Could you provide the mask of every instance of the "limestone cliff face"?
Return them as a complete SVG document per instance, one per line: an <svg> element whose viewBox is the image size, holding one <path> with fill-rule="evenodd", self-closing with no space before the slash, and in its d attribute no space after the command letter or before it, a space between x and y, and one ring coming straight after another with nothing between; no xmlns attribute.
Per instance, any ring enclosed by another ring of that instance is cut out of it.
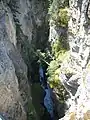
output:
<svg viewBox="0 0 90 120"><path fill-rule="evenodd" d="M22 32L26 37L27 35L27 39L30 44L33 40L33 43L37 43L38 42L46 39L46 36L48 31L47 30L47 26L46 28L47 24L46 25L47 21L46 18L48 17L46 16L47 12L48 2L44 1L29 0L23 1L25 0L21 1L23 0L10 0L8 4L9 8L10 8L12 13L13 13L14 20L16 24L16 26L17 28L19 24L20 26L20 28ZM44 33L45 31L46 33L46 34Z"/></svg>
<svg viewBox="0 0 90 120"><path fill-rule="evenodd" d="M27 72L27 68L19 52L17 51L16 46L14 46L16 43L15 27L13 23L12 16L13 15L9 13L11 12L7 9L7 14L4 8L5 7L3 3L0 3L0 112L4 112L7 113L9 119L22 119L22 120L26 119L26 114L24 109L24 105L26 104L28 99L28 95L24 96L25 92L28 94L29 88L27 84L27 75L26 77ZM28 89L26 91L24 84L25 83ZM24 99L20 96L22 95L24 98ZM20 80L20 84L19 82ZM10 17L11 16L11 19ZM25 89L22 89L23 88Z"/></svg>
<svg viewBox="0 0 90 120"><path fill-rule="evenodd" d="M89 14L90 16L89 9L90 9L89 6L89 1L83 0L82 2L78 1L70 1L70 14L69 29L69 39L71 54L73 58L74 60L75 58L75 63L79 66L83 67L82 68L86 67L86 66L88 63L89 56L90 50L89 51L90 47L90 39L89 41L90 37L90 32L89 27L90 29L89 20Z"/></svg>
<svg viewBox="0 0 90 120"><path fill-rule="evenodd" d="M66 69L68 72L72 73L72 75L71 77L67 75L70 78L63 76L63 78L62 82L67 89L67 91L73 95L73 90L76 89L76 92L72 98L73 99L71 103L70 103L71 105L65 117L60 120L89 120L90 118L90 106L89 108L90 100L90 71L88 67L89 66L90 54L90 26L89 22L90 10L90 5L89 0L81 0L83 1L77 0L70 0L69 2L70 8L69 12L70 18L68 26L68 37L70 48L70 56L68 60L63 63L62 68ZM76 84L80 87L75 87L75 85ZM66 82L64 81L67 80Z"/></svg>
<svg viewBox="0 0 90 120"><path fill-rule="evenodd" d="M46 22L45 20L46 14L45 12L46 6L44 1L40 1L32 0L33 1L27 0L1 0L0 3L0 112L6 113L9 120L27 120L27 113L29 113L30 120L32 119L36 119L36 114L34 108L31 110L29 105L31 105L32 104L30 91L30 87L28 83L27 72L27 68L26 64L29 64L28 51L29 46L33 41L33 43L37 43L39 39L41 42L43 38L45 41L48 30L44 23ZM41 30L43 29L45 30L44 32ZM46 30L46 35L44 33ZM23 48L25 48L25 52Z"/></svg>

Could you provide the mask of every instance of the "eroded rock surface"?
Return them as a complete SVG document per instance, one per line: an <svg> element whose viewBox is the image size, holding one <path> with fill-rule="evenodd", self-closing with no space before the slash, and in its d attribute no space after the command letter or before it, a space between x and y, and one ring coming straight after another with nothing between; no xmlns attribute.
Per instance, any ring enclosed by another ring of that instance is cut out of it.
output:
<svg viewBox="0 0 90 120"><path fill-rule="evenodd" d="M0 112L3 113L7 114L8 119L11 120L27 120L27 113L29 112L28 109L29 102L31 102L31 98L30 89L28 82L27 73L27 67L18 50L16 44L17 43L16 36L16 29L15 24L13 19L13 15L9 7L5 3L1 1L0 4Z"/></svg>
<svg viewBox="0 0 90 120"><path fill-rule="evenodd" d="M60 119L61 120L89 120L90 118L90 106L89 108L90 100L90 96L89 98L90 90L89 92L90 86L90 71L88 67L90 58L90 48L89 44L90 42L90 38L89 40L90 35L89 14L89 0L81 0L83 1L77 0L70 0L70 9L69 14L70 12L69 29L69 34L68 38L70 47L70 56L68 60L63 62L62 68L65 68L61 70L68 76L67 71L73 74L71 78L70 77L69 75L69 80L71 79L71 81L74 82L73 80L77 81L77 83L79 86L78 85L77 90L75 94L74 96L73 94L73 99L70 103L70 105L71 105L66 114L64 118ZM73 76L75 76L75 75L79 77L78 81L76 76L76 78L73 78ZM68 84L68 80L66 83ZM69 91L71 94L72 92L71 90L71 92Z"/></svg>

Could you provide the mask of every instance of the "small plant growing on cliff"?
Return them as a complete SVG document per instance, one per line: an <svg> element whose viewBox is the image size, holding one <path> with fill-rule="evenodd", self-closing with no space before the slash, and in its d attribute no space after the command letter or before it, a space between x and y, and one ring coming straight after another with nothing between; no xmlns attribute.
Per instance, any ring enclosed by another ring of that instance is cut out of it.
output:
<svg viewBox="0 0 90 120"><path fill-rule="evenodd" d="M63 1L59 0L60 1L56 0L53 0L52 4L50 4L49 11L50 12L48 12L50 16L50 21L52 19L55 25L56 24L58 26L60 26L67 27L69 18L68 16L68 12L69 0L61 0Z"/></svg>
<svg viewBox="0 0 90 120"><path fill-rule="evenodd" d="M62 63L64 60L65 59L67 59L68 53L67 54L68 47L66 46L67 44L65 46L65 39L67 39L63 36L61 37L59 37L61 38L57 40L53 43L52 44L51 48L52 46L52 55L54 58L50 63L49 67L48 65L47 73L48 77L48 81L51 87L55 89L56 90L58 95L61 102L64 102L65 98L66 91L65 90L63 86L60 81L59 77L60 71L60 67Z"/></svg>
<svg viewBox="0 0 90 120"><path fill-rule="evenodd" d="M68 9L66 8L64 9L60 9L59 14L59 19L60 25L65 27L68 26L68 19L69 21L68 13Z"/></svg>

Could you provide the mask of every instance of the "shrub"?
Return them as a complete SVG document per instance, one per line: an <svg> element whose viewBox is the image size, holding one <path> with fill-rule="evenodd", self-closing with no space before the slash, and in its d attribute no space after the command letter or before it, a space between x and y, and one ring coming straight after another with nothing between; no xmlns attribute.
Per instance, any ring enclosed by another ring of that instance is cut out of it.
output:
<svg viewBox="0 0 90 120"><path fill-rule="evenodd" d="M67 9L69 5L69 1L67 0L53 0L52 4L50 4L49 11L50 12L48 12L50 16L50 21L52 19L55 25L56 24L58 26L62 26L67 27L69 18L68 15L68 9Z"/></svg>
<svg viewBox="0 0 90 120"><path fill-rule="evenodd" d="M68 13L68 9L66 8L62 9L64 8L60 9L59 14L59 19L60 25L65 27L68 26L68 19L69 21Z"/></svg>
<svg viewBox="0 0 90 120"><path fill-rule="evenodd" d="M52 44L52 56L55 58L50 62L50 66L49 64L47 71L48 81L51 87L52 88L56 89L57 93L59 97L59 99L62 103L63 101L64 103L65 97L66 92L63 86L60 81L59 77L60 71L60 67L62 63L66 58L67 60L68 55L69 55L67 51L67 47L65 46L64 45L65 40L64 42L63 37L61 37L61 40L56 40L55 43Z"/></svg>

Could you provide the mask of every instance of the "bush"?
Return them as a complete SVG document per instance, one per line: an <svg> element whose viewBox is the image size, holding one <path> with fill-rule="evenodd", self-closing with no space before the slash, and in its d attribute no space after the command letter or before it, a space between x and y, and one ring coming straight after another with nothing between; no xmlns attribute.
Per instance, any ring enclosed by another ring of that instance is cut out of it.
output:
<svg viewBox="0 0 90 120"><path fill-rule="evenodd" d="M67 0L61 0L63 1L59 0L53 0L52 4L50 4L49 11L50 12L48 12L50 16L50 21L52 19L55 25L56 24L58 26L62 26L67 27L69 18L68 15L68 8L67 10L69 3L69 1Z"/></svg>
<svg viewBox="0 0 90 120"><path fill-rule="evenodd" d="M65 42L63 38L65 37L61 37L61 41L60 39L55 41L56 42L52 44L52 55L54 59L51 61L49 66L48 67L47 71L48 81L51 87L52 88L56 89L57 93L59 97L59 99L62 103L63 101L64 103L65 97L66 92L63 86L60 81L59 77L60 71L60 67L62 63L66 58L67 60L68 54L67 50L68 50L66 46L64 45L64 41Z"/></svg>
<svg viewBox="0 0 90 120"><path fill-rule="evenodd" d="M66 8L62 9L60 9L59 14L59 19L60 25L65 27L68 26L68 19L69 21L68 13L68 9Z"/></svg>

